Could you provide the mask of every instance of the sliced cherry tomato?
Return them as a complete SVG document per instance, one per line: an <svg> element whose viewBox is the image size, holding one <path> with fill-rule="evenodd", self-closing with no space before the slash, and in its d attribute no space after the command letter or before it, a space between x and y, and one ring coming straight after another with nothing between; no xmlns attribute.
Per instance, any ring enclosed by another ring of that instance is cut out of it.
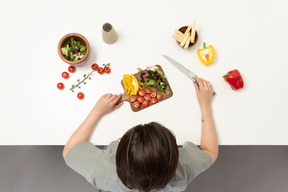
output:
<svg viewBox="0 0 288 192"><path fill-rule="evenodd" d="M85 97L84 93L80 92L77 94L78 99L82 100L83 98L84 100L84 95Z"/></svg>
<svg viewBox="0 0 288 192"><path fill-rule="evenodd" d="M63 72L62 75L62 76L64 79L68 79L69 78L69 74L67 72Z"/></svg>
<svg viewBox="0 0 288 192"><path fill-rule="evenodd" d="M149 94L153 91L149 88L146 88L145 91L145 93Z"/></svg>
<svg viewBox="0 0 288 192"><path fill-rule="evenodd" d="M145 94L144 97L145 100L150 101L151 97L150 94Z"/></svg>
<svg viewBox="0 0 288 192"><path fill-rule="evenodd" d="M91 65L92 70L97 70L98 66L99 65L95 63Z"/></svg>
<svg viewBox="0 0 288 192"><path fill-rule="evenodd" d="M139 108L140 106L140 105L136 100L133 104L133 105L135 108Z"/></svg>
<svg viewBox="0 0 288 192"><path fill-rule="evenodd" d="M105 66L104 69L105 74L106 73L110 73L111 70L109 66Z"/></svg>
<svg viewBox="0 0 288 192"><path fill-rule="evenodd" d="M100 74L103 74L104 73L104 69L102 67L98 67L100 68L97 68L97 72Z"/></svg>
<svg viewBox="0 0 288 192"><path fill-rule="evenodd" d="M152 103L150 104L153 104L157 102L157 101L156 97L152 97L154 98L151 98L150 102Z"/></svg>
<svg viewBox="0 0 288 192"><path fill-rule="evenodd" d="M68 69L68 70L70 73L74 73L76 70L77 69L73 66L69 66Z"/></svg>
<svg viewBox="0 0 288 192"><path fill-rule="evenodd" d="M57 88L60 90L63 90L64 88L64 84L60 82L60 83L57 84Z"/></svg>
<svg viewBox="0 0 288 192"><path fill-rule="evenodd" d="M147 107L149 104L150 103L146 100L144 101L143 101L142 105L143 107Z"/></svg>
<svg viewBox="0 0 288 192"><path fill-rule="evenodd" d="M137 98L137 100L139 103L143 103L144 99L144 97L140 96Z"/></svg>
<svg viewBox="0 0 288 192"><path fill-rule="evenodd" d="M134 103L136 101L136 97L134 96L130 96L129 98L129 102Z"/></svg>
<svg viewBox="0 0 288 192"><path fill-rule="evenodd" d="M163 97L162 93L157 93L157 98L158 100L162 100L163 98Z"/></svg>
<svg viewBox="0 0 288 192"><path fill-rule="evenodd" d="M152 91L151 93L151 97L156 97L157 96L157 92L156 91Z"/></svg>
<svg viewBox="0 0 288 192"><path fill-rule="evenodd" d="M138 96L139 95L143 97L145 95L145 91L143 90L139 90L138 92Z"/></svg>

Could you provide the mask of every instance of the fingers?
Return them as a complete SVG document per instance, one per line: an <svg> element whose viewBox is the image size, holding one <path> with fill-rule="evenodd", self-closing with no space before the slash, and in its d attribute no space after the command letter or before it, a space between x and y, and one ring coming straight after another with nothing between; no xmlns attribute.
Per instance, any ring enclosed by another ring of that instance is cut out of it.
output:
<svg viewBox="0 0 288 192"><path fill-rule="evenodd" d="M195 78L197 81L199 85L199 87L200 89L204 87L203 83L203 79L199 78L200 77L195 77Z"/></svg>
<svg viewBox="0 0 288 192"><path fill-rule="evenodd" d="M110 93L108 94L104 94L101 98L102 100L108 104L109 103L113 104L114 105L116 104L118 100L122 97L122 94L121 93L117 95L115 94Z"/></svg>
<svg viewBox="0 0 288 192"><path fill-rule="evenodd" d="M110 97L110 102L114 105L118 102L116 101L120 101L119 100L122 96L121 92L120 94L116 95L115 93L114 95Z"/></svg>
<svg viewBox="0 0 288 192"><path fill-rule="evenodd" d="M210 82L205 80L204 82L206 90L208 90L208 91L213 93L213 89L211 84L210 83Z"/></svg>
<svg viewBox="0 0 288 192"><path fill-rule="evenodd" d="M111 93L111 95L108 99L107 101L110 103L114 103L112 102L119 96L114 94L112 95Z"/></svg>
<svg viewBox="0 0 288 192"><path fill-rule="evenodd" d="M194 82L193 82L196 92L197 95L199 91L199 86Z"/></svg>
<svg viewBox="0 0 288 192"><path fill-rule="evenodd" d="M212 87L209 81L206 80L198 77L195 77L195 78L197 81L199 85L200 90L201 89L212 90Z"/></svg>
<svg viewBox="0 0 288 192"><path fill-rule="evenodd" d="M211 84L210 83L209 81L208 84L209 91L213 93L213 88Z"/></svg>
<svg viewBox="0 0 288 192"><path fill-rule="evenodd" d="M210 83L208 81L204 80L203 81L204 89L207 90L209 90L209 87Z"/></svg>
<svg viewBox="0 0 288 192"><path fill-rule="evenodd" d="M110 93L106 94L105 94L100 98L103 100L107 100L108 99L113 95Z"/></svg>
<svg viewBox="0 0 288 192"><path fill-rule="evenodd" d="M120 103L114 106L112 110L115 110L119 108L123 105L123 102Z"/></svg>

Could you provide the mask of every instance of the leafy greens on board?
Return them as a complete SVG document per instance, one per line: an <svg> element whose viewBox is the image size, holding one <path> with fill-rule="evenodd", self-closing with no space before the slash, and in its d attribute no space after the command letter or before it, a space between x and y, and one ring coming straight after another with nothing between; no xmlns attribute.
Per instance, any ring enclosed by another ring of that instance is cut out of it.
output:
<svg viewBox="0 0 288 192"><path fill-rule="evenodd" d="M147 88L155 87L157 90L158 91L167 93L168 96L169 94L169 88L166 83L165 80L166 80L166 76L162 73L158 67L153 67L151 68L147 68L147 70L143 70L139 68L138 69L140 73L141 78L141 82L145 84L143 85Z"/></svg>

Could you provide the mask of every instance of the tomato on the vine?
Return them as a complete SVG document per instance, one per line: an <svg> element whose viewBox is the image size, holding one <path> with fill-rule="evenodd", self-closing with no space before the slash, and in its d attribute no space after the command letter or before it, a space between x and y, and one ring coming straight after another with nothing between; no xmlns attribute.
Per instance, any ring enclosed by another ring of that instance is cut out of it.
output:
<svg viewBox="0 0 288 192"><path fill-rule="evenodd" d="M64 88L64 84L60 82L57 84L57 88L60 90L63 90Z"/></svg>
<svg viewBox="0 0 288 192"><path fill-rule="evenodd" d="M100 74L103 74L104 73L104 69L102 67L98 67L100 68L97 68L97 72Z"/></svg>
<svg viewBox="0 0 288 192"><path fill-rule="evenodd" d="M98 68L98 64L95 63L91 65L92 70L97 70Z"/></svg>
<svg viewBox="0 0 288 192"><path fill-rule="evenodd" d="M105 74L106 73L110 73L111 70L109 66L105 66L104 69Z"/></svg>
<svg viewBox="0 0 288 192"><path fill-rule="evenodd" d="M62 75L62 76L64 79L68 79L69 78L69 74L67 72L63 72Z"/></svg>
<svg viewBox="0 0 288 192"><path fill-rule="evenodd" d="M77 94L78 99L82 100L84 97L85 96L84 93L80 92Z"/></svg>
<svg viewBox="0 0 288 192"><path fill-rule="evenodd" d="M73 66L69 66L68 69L68 70L70 73L74 73L76 70L77 69Z"/></svg>

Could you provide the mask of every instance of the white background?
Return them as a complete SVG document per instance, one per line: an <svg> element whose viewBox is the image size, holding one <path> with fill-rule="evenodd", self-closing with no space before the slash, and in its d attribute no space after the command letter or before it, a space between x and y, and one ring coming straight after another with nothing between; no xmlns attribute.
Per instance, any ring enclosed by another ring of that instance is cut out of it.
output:
<svg viewBox="0 0 288 192"><path fill-rule="evenodd" d="M87 115L100 96L106 93L118 93L123 92L120 82L124 73L136 73L138 67L143 68L157 64L162 66L174 93L173 97L137 113L132 111L126 102L120 109L102 118L90 140L96 144L105 145L121 136L134 125L156 121L171 129L176 134L179 145L188 140L200 144L201 126L200 111L196 99L194 87L191 81L164 59L161 55L165 54L177 60L192 71L211 82L217 95L213 99L213 111L220 145L288 145L287 103L288 93L287 79L288 61L287 57L288 27L287 1L282 0L266 1L231 1L227 0L183 1L148 0L144 1L127 0L123 1L40 1L32 0L18 1L1 1L0 19L1 23L0 47L1 59L0 141L0 145L63 145ZM89 60L65 81L60 74L70 66L62 61L57 53L57 45L61 37L74 31L85 36L91 44L91 54ZM95 62L101 64L110 62L112 71L109 75L93 75L92 80L80 89L85 93L85 100L78 100L76 94L69 91L70 86L85 74L91 71L90 65ZM174 30L185 25L191 25L195 18L199 39L195 47L185 50L179 47L172 37ZM241 72L246 87L242 90L234 92L222 77L228 71L236 68ZM202 65L197 56L197 49L202 47L203 41L215 46L216 58L213 64L209 66ZM113 25L119 36L118 41L112 45L105 44L101 37L102 24L109 22ZM59 91L56 86L59 81L65 84L65 90Z"/></svg>

